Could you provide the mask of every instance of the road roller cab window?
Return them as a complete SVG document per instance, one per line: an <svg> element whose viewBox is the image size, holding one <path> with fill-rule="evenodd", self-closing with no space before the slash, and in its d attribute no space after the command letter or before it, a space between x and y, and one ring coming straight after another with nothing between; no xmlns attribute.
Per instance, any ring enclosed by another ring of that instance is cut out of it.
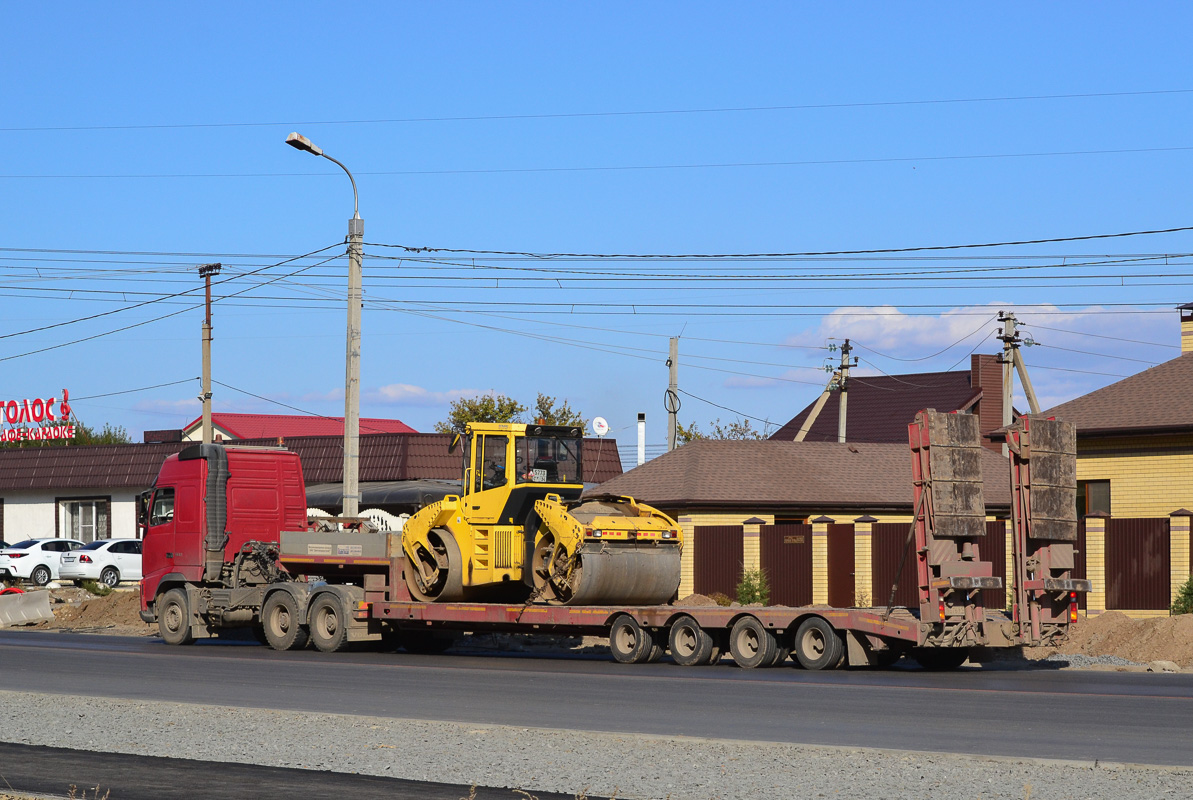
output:
<svg viewBox="0 0 1193 800"><path fill-rule="evenodd" d="M481 471L477 477L481 490L493 489L503 486L507 483L506 467L507 459L508 436L483 436L479 451L481 455Z"/></svg>
<svg viewBox="0 0 1193 800"><path fill-rule="evenodd" d="M581 464L579 454L580 440L559 438L552 436L529 436L517 442L516 453L516 474L518 483L581 483Z"/></svg>

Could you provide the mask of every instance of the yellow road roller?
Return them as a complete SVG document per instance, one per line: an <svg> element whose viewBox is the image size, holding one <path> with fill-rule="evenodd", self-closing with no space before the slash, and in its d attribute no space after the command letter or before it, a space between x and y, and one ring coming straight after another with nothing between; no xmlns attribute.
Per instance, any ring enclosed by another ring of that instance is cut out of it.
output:
<svg viewBox="0 0 1193 800"><path fill-rule="evenodd" d="M680 580L681 531L675 521L656 509L624 496L603 495L583 499L582 427L513 423L472 423L452 443L453 451L463 449L463 492L423 507L406 521L400 542L407 560L406 581L412 596L426 602L487 601L502 602L543 602L561 605L641 605L665 603L674 600Z"/></svg>

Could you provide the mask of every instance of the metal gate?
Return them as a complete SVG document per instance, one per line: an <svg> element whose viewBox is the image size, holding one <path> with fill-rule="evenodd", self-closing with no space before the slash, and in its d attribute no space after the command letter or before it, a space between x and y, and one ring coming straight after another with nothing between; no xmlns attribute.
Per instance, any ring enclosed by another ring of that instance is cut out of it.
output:
<svg viewBox="0 0 1193 800"><path fill-rule="evenodd" d="M803 606L812 604L812 526L804 524L761 525L760 532L760 564L767 577L770 587L770 602L776 605Z"/></svg>
<svg viewBox="0 0 1193 800"><path fill-rule="evenodd" d="M875 607L885 607L890 596L890 591L906 541L910 523L873 523L871 529L872 549L871 556L872 586L873 596L871 602ZM916 571L916 558L913 546L909 547L899 579L894 605L903 606L919 610Z"/></svg>
<svg viewBox="0 0 1193 800"><path fill-rule="evenodd" d="M741 579L743 564L743 526L695 526L693 530L694 552L694 589L696 593L706 595L721 593L732 599L736 599L736 588Z"/></svg>
<svg viewBox="0 0 1193 800"><path fill-rule="evenodd" d="M854 524L828 524L827 529L827 555L828 605L839 608L848 608L856 605L854 564L855 550Z"/></svg>
<svg viewBox="0 0 1193 800"><path fill-rule="evenodd" d="M1171 605L1170 567L1170 531L1168 518L1118 519L1106 519L1105 543L1106 609L1165 610Z"/></svg>
<svg viewBox="0 0 1193 800"><path fill-rule="evenodd" d="M1084 517L1079 517L1077 527L1077 539L1075 544L1074 565L1071 576L1076 579L1087 579L1086 554L1086 522ZM1078 592L1078 607L1083 610L1087 608L1087 592Z"/></svg>

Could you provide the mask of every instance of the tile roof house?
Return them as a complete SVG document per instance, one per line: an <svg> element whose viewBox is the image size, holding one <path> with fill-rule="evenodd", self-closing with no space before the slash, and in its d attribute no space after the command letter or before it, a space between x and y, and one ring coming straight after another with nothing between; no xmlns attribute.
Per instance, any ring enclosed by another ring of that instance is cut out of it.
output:
<svg viewBox="0 0 1193 800"><path fill-rule="evenodd" d="M972 413L979 416L981 433L985 435L1002 426L1003 378L999 355L973 354L969 370L895 375L851 377L848 384L846 441L907 443L907 425L912 422L916 413L924 408ZM805 441L837 442L840 392L834 389L805 437ZM773 440L793 441L804 425L815 404L809 405L769 438ZM1001 444L989 443L989 449L1001 450Z"/></svg>
<svg viewBox="0 0 1193 800"><path fill-rule="evenodd" d="M212 412L212 422L217 441L257 439L280 437L309 436L344 436L344 417L326 417L307 415L254 414L240 413ZM414 429L399 420L372 418L361 418L359 422L361 435L376 433L415 433ZM183 428L183 440L201 441L201 416Z"/></svg>
<svg viewBox="0 0 1193 800"><path fill-rule="evenodd" d="M1193 508L1193 337L1182 337L1186 351L1183 355L1043 412L1077 425L1077 469L1079 513L1105 512L1117 517L1161 517L1181 508Z"/></svg>

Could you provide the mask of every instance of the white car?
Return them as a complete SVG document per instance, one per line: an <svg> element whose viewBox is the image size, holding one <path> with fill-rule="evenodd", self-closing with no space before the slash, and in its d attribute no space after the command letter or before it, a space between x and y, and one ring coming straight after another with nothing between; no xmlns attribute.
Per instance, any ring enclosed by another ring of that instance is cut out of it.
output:
<svg viewBox="0 0 1193 800"><path fill-rule="evenodd" d="M58 578L61 556L66 553L85 546L83 542L72 539L46 538L23 540L0 550L0 578L29 580L39 586L43 586Z"/></svg>
<svg viewBox="0 0 1193 800"><path fill-rule="evenodd" d="M62 579L80 581L89 579L98 581L112 588L122 581L139 581L142 577L141 540L117 538L93 541L76 550L62 553L59 574Z"/></svg>

